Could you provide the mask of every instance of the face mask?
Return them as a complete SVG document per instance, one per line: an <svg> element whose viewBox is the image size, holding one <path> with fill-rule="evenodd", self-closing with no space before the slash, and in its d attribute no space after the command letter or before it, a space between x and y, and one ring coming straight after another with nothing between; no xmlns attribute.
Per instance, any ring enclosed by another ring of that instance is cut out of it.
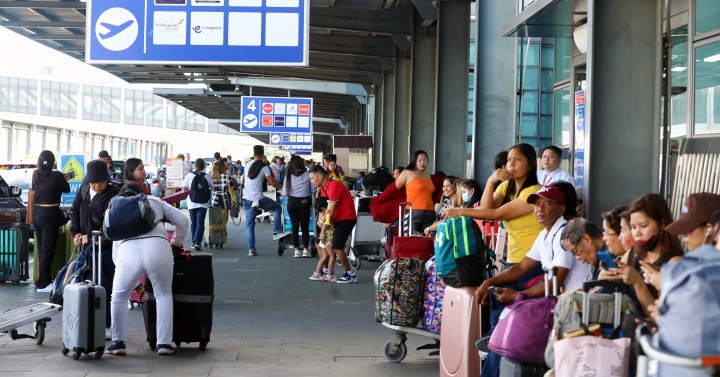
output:
<svg viewBox="0 0 720 377"><path fill-rule="evenodd" d="M639 248L646 252L653 250L659 241L659 238L657 234L656 234L652 236L647 240L642 240L636 241L637 244Z"/></svg>
<svg viewBox="0 0 720 377"><path fill-rule="evenodd" d="M463 192L462 195L462 200L466 203L470 203L471 199L471 197L465 192Z"/></svg>

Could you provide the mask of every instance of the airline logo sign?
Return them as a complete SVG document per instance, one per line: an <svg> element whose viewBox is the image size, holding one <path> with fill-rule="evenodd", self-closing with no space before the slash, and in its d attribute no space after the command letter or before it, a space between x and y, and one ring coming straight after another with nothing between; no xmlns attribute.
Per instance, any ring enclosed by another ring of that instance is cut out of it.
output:
<svg viewBox="0 0 720 377"><path fill-rule="evenodd" d="M313 105L312 98L280 97L266 97L242 96L241 119L241 132L286 133L301 134L312 135L312 109ZM259 118L261 127L256 127Z"/></svg>
<svg viewBox="0 0 720 377"><path fill-rule="evenodd" d="M103 0L99 1L87 1L86 18L86 62L92 64L171 64L277 66L307 66L309 62L309 26L310 0Z"/></svg>
<svg viewBox="0 0 720 377"><path fill-rule="evenodd" d="M286 133L270 133L270 145L277 146L289 147L289 150L312 150L313 138L312 134Z"/></svg>

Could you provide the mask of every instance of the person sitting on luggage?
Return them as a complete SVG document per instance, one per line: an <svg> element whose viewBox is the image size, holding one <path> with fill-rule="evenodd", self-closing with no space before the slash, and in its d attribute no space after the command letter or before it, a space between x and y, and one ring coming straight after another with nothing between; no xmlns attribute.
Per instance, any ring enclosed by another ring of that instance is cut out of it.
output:
<svg viewBox="0 0 720 377"><path fill-rule="evenodd" d="M490 319L491 333L498 321L501 313L505 306L513 303L520 290L529 297L543 297L545 293L544 285L536 282L534 286L522 285L516 282L524 275L540 266L547 271L557 266L557 284L567 290L573 290L581 287L583 282L587 279L590 268L577 262L572 254L562 249L560 235L567 222L563 216L565 209L565 197L558 187L548 186L529 196L526 203L534 206L534 213L537 220L544 228L537 237L528 253L519 263L512 266L496 276L485 280L477 289L475 293L476 302L485 304L490 298ZM481 376L497 376L499 372L500 356L489 352L484 364ZM484 347L489 339L489 335L481 340L480 344ZM548 283L552 292L552 282ZM490 287L495 287L493 293Z"/></svg>
<svg viewBox="0 0 720 377"><path fill-rule="evenodd" d="M344 275L339 279L337 279L337 283L346 284L356 283L357 279L355 273L350 267L345 249L345 246L357 221L357 215L355 211L355 207L349 191L343 184L336 180L329 178L325 170L320 166L316 166L311 169L310 175L311 181L318 190L320 196L326 196L328 199L328 206L325 212L326 218L319 235L319 242L328 243L332 246L332 251L339 259L345 271ZM333 225L333 236L331 242L327 240L326 228L330 225ZM328 280L332 276L329 271Z"/></svg>
<svg viewBox="0 0 720 377"><path fill-rule="evenodd" d="M335 283L337 280L333 274L336 258L331 246L333 237L334 226L331 224L325 226L325 241L320 241L319 237L315 238L316 245L319 259L315 272L308 279L318 281L327 281ZM320 197L315 199L314 209L318 215L318 220L316 225L316 229L321 229L326 222L328 214L326 212L328 205L327 197Z"/></svg>
<svg viewBox="0 0 720 377"><path fill-rule="evenodd" d="M153 230L139 237L113 242L113 255L116 268L111 299L112 327L112 343L106 350L107 354L126 355L125 343L128 339L128 318L127 301L143 273L151 280L157 305L157 352L161 355L173 354L174 350L171 345L173 334L173 297L172 290L173 268L173 250L182 251L182 243L188 229L188 220L181 211L155 197L148 196L147 199L155 214L155 219L163 219L176 227L171 240L168 243L168 232L164 222L159 222ZM119 195L133 196L145 192L135 181L123 184Z"/></svg>
<svg viewBox="0 0 720 377"><path fill-rule="evenodd" d="M243 203L246 221L246 237L248 248L249 256L256 256L257 254L255 243L255 219L260 209L273 212L273 233L274 235L282 232L281 216L282 216L282 209L279 203L264 196L263 191L263 183L266 178L269 184L279 190L281 190L283 186L276 181L269 167L263 162L264 154L264 147L260 145L256 145L252 148L254 152L253 159L246 164L245 169L245 173L242 177L245 193ZM257 206L252 204L257 201Z"/></svg>
<svg viewBox="0 0 720 377"><path fill-rule="evenodd" d="M640 251L644 253L640 258L640 271L620 261L617 268L609 268L607 276L608 280L621 280L627 285L633 288L638 302L646 314L649 314L649 308L659 296L660 284L660 269L665 263L679 261L683 254L678 238L665 230L664 227L672 222L672 216L666 201L660 194L651 193L642 196L635 200L629 207L630 223L633 237Z"/></svg>
<svg viewBox="0 0 720 377"><path fill-rule="evenodd" d="M111 179L104 161L99 159L88 162L86 169L86 176L73 202L70 213L71 220L70 224L75 246L82 246L82 253L90 254L92 249L92 232L103 228L104 214L107 209L111 199L119 193L119 187L109 184ZM102 254L102 258L98 265L101 270L101 279L100 284L105 288L106 292L112 292L115 267L112 258L112 243L109 239L103 238L100 247L108 252ZM110 330L111 322L110 301L106 299L106 340L110 340Z"/></svg>

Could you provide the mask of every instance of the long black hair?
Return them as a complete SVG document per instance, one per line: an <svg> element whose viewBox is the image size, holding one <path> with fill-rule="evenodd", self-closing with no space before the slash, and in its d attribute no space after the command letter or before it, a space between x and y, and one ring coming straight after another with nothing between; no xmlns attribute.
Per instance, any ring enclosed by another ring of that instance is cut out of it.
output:
<svg viewBox="0 0 720 377"><path fill-rule="evenodd" d="M308 170L305 168L303 158L298 155L294 155L289 159L288 165L287 172L285 180L285 184L288 188L288 193L290 192L291 184L291 176L300 176Z"/></svg>
<svg viewBox="0 0 720 377"><path fill-rule="evenodd" d="M423 154L429 159L428 153L423 150L418 150L414 152L410 162L409 163L406 167L405 169L409 170L414 171L417 169L417 160L421 154Z"/></svg>
<svg viewBox="0 0 720 377"><path fill-rule="evenodd" d="M138 166L142 163L142 160L137 158L130 158L125 161L123 168L123 179L126 181L135 181L134 172Z"/></svg>
<svg viewBox="0 0 720 377"><path fill-rule="evenodd" d="M481 185L477 181L473 179L463 180L462 187L468 190L473 190L473 193L468 203L464 203L464 206L468 208L472 208L474 204L480 201L482 196L482 192Z"/></svg>
<svg viewBox="0 0 720 377"><path fill-rule="evenodd" d="M539 184L537 178L537 154L535 148L529 144L524 143L513 145L509 150L517 149L528 161L528 171L525 179L521 187L517 190L515 180L511 178L508 183L506 193L503 199L503 204L510 202L512 197L515 197L526 188Z"/></svg>
<svg viewBox="0 0 720 377"><path fill-rule="evenodd" d="M52 171L56 160L54 155L51 151L47 150L43 150L40 154L38 158L37 163L38 168L34 171L32 181L32 185L35 186L41 181L48 177Z"/></svg>

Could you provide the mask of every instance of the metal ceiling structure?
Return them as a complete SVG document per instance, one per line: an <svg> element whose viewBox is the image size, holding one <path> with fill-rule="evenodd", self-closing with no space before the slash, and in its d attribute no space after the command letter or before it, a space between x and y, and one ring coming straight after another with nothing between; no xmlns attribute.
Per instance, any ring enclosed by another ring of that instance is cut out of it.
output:
<svg viewBox="0 0 720 377"><path fill-rule="evenodd" d="M207 85L207 90L156 90L155 93L211 119L233 120L239 117L240 95L280 96L314 97L314 117L332 122L314 121L315 132L331 134L365 133L365 101L359 96L308 90L291 90L234 84L234 78L287 78L361 84L370 95L382 82L384 74L394 73L395 59L409 59L413 36L422 28L431 26L437 17L437 0L311 0L310 25L310 65L306 67L193 66L161 65L97 65L101 68L131 83L174 84L203 83ZM84 61L85 57L85 41L86 3L78 0L0 0L0 25L57 50ZM226 126L237 129L240 124L227 121Z"/></svg>

